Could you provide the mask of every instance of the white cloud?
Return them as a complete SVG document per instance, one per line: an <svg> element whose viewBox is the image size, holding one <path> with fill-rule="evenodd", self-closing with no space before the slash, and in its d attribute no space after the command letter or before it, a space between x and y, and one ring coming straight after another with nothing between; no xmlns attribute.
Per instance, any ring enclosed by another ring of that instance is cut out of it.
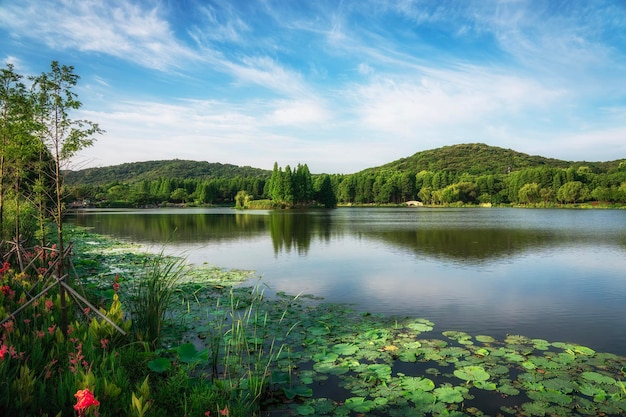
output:
<svg viewBox="0 0 626 417"><path fill-rule="evenodd" d="M309 89L298 73L291 71L280 65L272 59L268 57L247 57L242 60L242 63L237 63L226 61L222 63L240 83L250 83L291 96L298 95L309 92Z"/></svg>
<svg viewBox="0 0 626 417"><path fill-rule="evenodd" d="M178 41L166 20L160 14L159 6L148 8L122 0L103 1L99 0L70 0L48 1L25 0L21 2L5 5L0 16L0 20L5 28L18 37L41 40L54 49L75 49L81 51L102 53L133 62L146 67L161 70L178 67L182 64L181 60L197 59L196 54Z"/></svg>
<svg viewBox="0 0 626 417"><path fill-rule="evenodd" d="M532 111L552 105L565 96L564 92L543 86L532 80L514 76L488 72L479 68L471 68L467 67L454 71L449 70L423 69L424 75L418 78L377 78L369 84L357 86L353 94L353 100L358 116L363 123L377 130L407 135L413 134L417 129L442 127L445 131L449 125L477 124L495 120L531 109Z"/></svg>
<svg viewBox="0 0 626 417"><path fill-rule="evenodd" d="M278 100L269 105L274 108L266 118L266 122L271 125L286 125L292 127L305 126L313 124L318 124L327 122L330 118L330 114L323 104L315 100L299 99L293 100Z"/></svg>

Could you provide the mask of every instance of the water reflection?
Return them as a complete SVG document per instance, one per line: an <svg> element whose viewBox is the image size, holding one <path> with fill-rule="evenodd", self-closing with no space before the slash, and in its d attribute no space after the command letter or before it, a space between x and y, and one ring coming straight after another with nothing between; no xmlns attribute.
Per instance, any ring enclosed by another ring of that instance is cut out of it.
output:
<svg viewBox="0 0 626 417"><path fill-rule="evenodd" d="M168 253L183 254L193 263L207 262L222 267L256 270L271 290L297 294L303 292L323 297L329 302L351 303L363 311L423 317L433 320L440 330L459 330L501 338L508 333L525 335L535 338L575 342L600 350L626 355L626 328L622 325L626 310L626 280L622 272L626 269L626 211L540 210L497 209L482 210L444 209L349 209L275 212L265 211L237 211L230 209L174 209L132 211L82 212L69 219L73 223L93 228L96 232L167 247Z"/></svg>
<svg viewBox="0 0 626 417"><path fill-rule="evenodd" d="M275 255L293 252L306 257L313 239L328 242L342 239L347 236L358 239L372 239L417 255L467 263L485 262L501 258L515 256L525 252L568 246L585 245L616 246L626 250L626 231L600 220L601 228L594 224L571 223L566 219L542 223L523 221L511 215L514 211L503 214L510 217L504 221L501 216L490 216L487 225L484 219L464 215L456 217L445 211L428 212L424 215L400 210L389 216L389 211L367 210L348 210L341 214L331 211L278 212L266 211L244 212L226 209L195 209L185 210L168 210L118 211L81 211L70 217L70 223L94 228L96 232L120 237L139 242L162 243L215 243L261 237L269 234Z"/></svg>

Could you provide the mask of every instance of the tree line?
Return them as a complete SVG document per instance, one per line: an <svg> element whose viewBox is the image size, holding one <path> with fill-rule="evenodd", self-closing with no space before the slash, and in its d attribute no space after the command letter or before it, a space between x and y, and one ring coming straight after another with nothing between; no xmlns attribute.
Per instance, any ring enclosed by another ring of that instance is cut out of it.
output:
<svg viewBox="0 0 626 417"><path fill-rule="evenodd" d="M372 169L352 174L311 174L306 164L298 164L294 169L288 165L282 169L276 162L270 175L225 178L191 179L160 178L129 183L117 181L101 185L76 185L71 188L73 200L81 201L95 201L111 206L133 206L137 207L167 203L236 205L238 196L246 201L257 200L271 200L276 207L317 205L331 208L338 204L353 205L400 204L415 200L427 205L481 204L504 205L541 205L546 206L594 201L621 204L626 204L626 162L622 161L613 168L603 171L598 168L582 165L565 168L543 166L525 168L503 173L491 173L471 174L464 172L422 170L418 172L389 169Z"/></svg>
<svg viewBox="0 0 626 417"><path fill-rule="evenodd" d="M419 172L369 171L335 178L338 202L348 204L383 204L392 203L399 204L407 201L416 200L428 204L448 205L453 204L523 204L542 205L567 204L593 201L626 204L626 162L622 162L616 169L610 172L596 172L585 166L564 168L542 167L526 168L506 173L474 175L466 173L456 173L449 171L431 171L423 170Z"/></svg>
<svg viewBox="0 0 626 417"><path fill-rule="evenodd" d="M42 244L51 224L56 226L58 252L63 253L62 221L65 210L65 192L63 172L71 159L79 151L93 144L94 135L102 133L98 125L86 120L73 119L70 113L80 108L82 104L73 90L80 77L74 73L74 68L53 61L48 71L36 76L25 77L17 73L10 63L0 70L0 240L20 243L31 240L40 240Z"/></svg>

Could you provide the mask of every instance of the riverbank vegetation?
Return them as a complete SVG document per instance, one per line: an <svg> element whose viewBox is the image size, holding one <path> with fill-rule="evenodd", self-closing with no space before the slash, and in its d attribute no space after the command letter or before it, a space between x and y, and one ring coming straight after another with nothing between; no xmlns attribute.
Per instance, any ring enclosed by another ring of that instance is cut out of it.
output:
<svg viewBox="0 0 626 417"><path fill-rule="evenodd" d="M294 167L275 165L272 171L254 170L248 167L232 167L228 170L208 169L211 164L191 161L164 161L121 165L117 167L96 168L66 173L73 201L102 206L154 206L166 204L203 205L227 204L235 205L237 193L244 191L249 201L272 200L271 204L263 203L262 207L278 207L316 204L322 206L404 204L409 201L418 201L426 205L510 205L536 207L555 207L565 205L586 204L590 207L601 206L623 206L626 202L626 159L607 162L571 162L532 156L506 149L479 144L461 144L417 153L412 156L378 167L351 174L311 174L305 163ZM160 172L171 172L177 175L165 175Z"/></svg>

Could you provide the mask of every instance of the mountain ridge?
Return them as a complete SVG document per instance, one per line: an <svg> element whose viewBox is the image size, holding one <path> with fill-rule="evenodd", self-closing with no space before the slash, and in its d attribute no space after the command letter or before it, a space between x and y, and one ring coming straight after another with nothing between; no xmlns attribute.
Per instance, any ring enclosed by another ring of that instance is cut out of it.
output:
<svg viewBox="0 0 626 417"><path fill-rule="evenodd" d="M626 158L603 162L585 161L568 161L528 154L482 143L464 143L420 151L408 157L403 158L375 167L367 168L356 173L387 171L409 172L432 171L446 171L454 173L483 174L500 174L531 167L577 168L585 166L597 172L607 172L618 167ZM173 159L126 163L104 167L83 169L76 171L66 171L66 184L71 185L83 184L94 185L116 182L136 182L161 178L196 179L247 177L255 177L269 178L271 171L247 166L199 161Z"/></svg>

